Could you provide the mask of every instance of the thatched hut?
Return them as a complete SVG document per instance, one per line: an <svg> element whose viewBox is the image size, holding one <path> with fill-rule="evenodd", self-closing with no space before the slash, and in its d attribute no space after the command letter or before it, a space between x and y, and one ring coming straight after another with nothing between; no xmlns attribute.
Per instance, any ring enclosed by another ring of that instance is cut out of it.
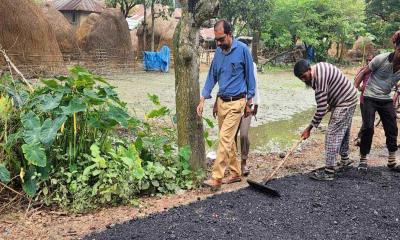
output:
<svg viewBox="0 0 400 240"><path fill-rule="evenodd" d="M42 9L48 21L52 27L55 32L59 47L61 51L64 56L69 56L67 55L74 56L79 54L79 49L77 41L74 30L73 30L72 26L67 20L62 13L57 10L50 4L44 4Z"/></svg>
<svg viewBox="0 0 400 240"><path fill-rule="evenodd" d="M154 27L155 51L159 50L163 45L166 45L172 49L173 45L173 35L176 27L179 21L179 19L173 15L168 15L167 7L157 4L159 5L155 5L155 13L163 12L169 16L163 17L159 17L155 19ZM147 31L146 39L147 39L146 43L146 47L145 49L149 51L151 48L151 37L152 31L151 27L152 25L151 12L147 10L146 19ZM143 46L143 41L140 40L143 39L143 28L142 26L138 28L137 34L139 39L139 51L143 51L144 47Z"/></svg>
<svg viewBox="0 0 400 240"><path fill-rule="evenodd" d="M12 61L18 66L23 73L28 74L38 74L53 73L57 71L63 70L63 61L56 37L54 32L39 6L35 5L32 0L2 0L0 7L0 44L7 52ZM4 60L0 56L0 64L4 66Z"/></svg>
<svg viewBox="0 0 400 240"><path fill-rule="evenodd" d="M82 24L77 30L76 34L79 46L82 52L94 61L98 61L97 57L101 57L105 61L120 63L125 63L133 60L133 50L128 25L122 13L117 9L107 9L100 14L91 14Z"/></svg>
<svg viewBox="0 0 400 240"><path fill-rule="evenodd" d="M53 4L56 9L61 12L74 28L78 28L86 19L91 13L101 13L103 10L103 6L98 1L92 0L54 0Z"/></svg>

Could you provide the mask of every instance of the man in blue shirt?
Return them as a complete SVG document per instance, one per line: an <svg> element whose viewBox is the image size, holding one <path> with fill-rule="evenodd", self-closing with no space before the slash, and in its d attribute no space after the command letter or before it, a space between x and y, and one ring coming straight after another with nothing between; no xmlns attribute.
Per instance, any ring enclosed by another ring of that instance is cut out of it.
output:
<svg viewBox="0 0 400 240"><path fill-rule="evenodd" d="M211 178L205 181L204 185L209 187L213 190L218 190L221 186L226 166L229 165L231 175L224 179L224 183L229 183L241 181L241 168L239 163L236 158L236 145L234 139L243 113L247 116L251 114L251 105L255 90L255 80L253 68L253 61L250 52L245 44L240 42L233 38L232 33L231 26L226 20L220 20L215 24L214 29L215 38L218 48L217 48L203 89L201 93L200 102L197 108L198 115L202 116L205 99L211 98L211 92L217 82L219 86L217 105L218 109L219 142L216 159L214 163Z"/></svg>

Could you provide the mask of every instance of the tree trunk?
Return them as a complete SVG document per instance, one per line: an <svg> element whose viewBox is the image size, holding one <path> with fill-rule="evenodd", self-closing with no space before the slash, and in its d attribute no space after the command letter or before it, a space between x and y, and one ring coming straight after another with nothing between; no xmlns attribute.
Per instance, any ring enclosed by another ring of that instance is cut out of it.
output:
<svg viewBox="0 0 400 240"><path fill-rule="evenodd" d="M143 28L143 50L144 52L147 48L146 47L147 42L146 44L147 27L147 22L146 24L147 19L146 16L147 14L146 7L147 9L146 0L143 0L144 11Z"/></svg>
<svg viewBox="0 0 400 240"><path fill-rule="evenodd" d="M205 167L205 144L203 134L203 125L202 118L197 115L196 108L199 102L199 67L200 63L199 54L199 30L201 25L204 21L209 19L216 14L217 0L201 0L197 2L199 8L194 8L199 12L193 13L189 12L188 7L188 0L180 0L182 11L182 17L175 30L173 49L174 53L175 75L176 109L177 116L178 144L179 147L190 146L191 152L190 162L192 169L197 170Z"/></svg>
<svg viewBox="0 0 400 240"><path fill-rule="evenodd" d="M343 60L344 54L345 49L344 49L345 47L345 43L344 39L342 39L340 45L341 47L339 57L339 62L340 64Z"/></svg>
<svg viewBox="0 0 400 240"><path fill-rule="evenodd" d="M151 26L152 31L151 36L151 51L154 51L154 46L155 42L154 44L155 30L154 32L155 19L154 6L155 0L152 0L151 7L151 17L152 21Z"/></svg>
<svg viewBox="0 0 400 240"><path fill-rule="evenodd" d="M260 32L259 28L257 28L253 30L253 34L252 49L252 54L253 60L257 65L258 63L258 57L257 55L261 32Z"/></svg>

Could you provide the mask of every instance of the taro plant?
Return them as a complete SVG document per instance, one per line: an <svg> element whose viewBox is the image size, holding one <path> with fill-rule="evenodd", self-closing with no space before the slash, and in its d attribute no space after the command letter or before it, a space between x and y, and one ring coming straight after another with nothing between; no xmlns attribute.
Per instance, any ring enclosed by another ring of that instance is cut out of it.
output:
<svg viewBox="0 0 400 240"><path fill-rule="evenodd" d="M70 69L70 75L41 80L33 93L28 92L25 88L5 79L0 86L0 129L0 154L4 155L0 163L0 181L7 183L12 179L15 186L22 185L22 189L35 200L70 208L76 211L83 211L106 203L110 204L131 203L141 193L153 194L171 192L194 187L196 174L191 171L189 164L190 152L188 148L177 149L174 117L169 109L161 105L158 96L148 95L157 108L149 112L145 121L139 120L129 114L126 108L126 104L119 99L113 87L101 77L93 74L78 66Z"/></svg>

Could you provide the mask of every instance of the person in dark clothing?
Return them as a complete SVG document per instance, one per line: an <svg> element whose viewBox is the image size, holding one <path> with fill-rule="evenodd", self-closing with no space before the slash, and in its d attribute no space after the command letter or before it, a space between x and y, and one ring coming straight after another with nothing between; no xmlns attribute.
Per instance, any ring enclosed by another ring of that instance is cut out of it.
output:
<svg viewBox="0 0 400 240"><path fill-rule="evenodd" d="M397 84L400 79L400 36L393 41L395 45L395 51L391 53L384 53L377 56L372 59L367 68L363 69L356 78L354 84L357 89L365 75L371 74L364 93L364 102L362 112L362 116L365 128L362 135L360 143L360 161L358 169L363 171L367 170L367 155L370 153L374 131L374 126L375 114L377 111L382 121L382 122L386 138L386 143L389 153L387 166L392 170L400 172L400 167L396 162L396 158L398 129L396 119L396 115L392 99L390 95L392 88Z"/></svg>

